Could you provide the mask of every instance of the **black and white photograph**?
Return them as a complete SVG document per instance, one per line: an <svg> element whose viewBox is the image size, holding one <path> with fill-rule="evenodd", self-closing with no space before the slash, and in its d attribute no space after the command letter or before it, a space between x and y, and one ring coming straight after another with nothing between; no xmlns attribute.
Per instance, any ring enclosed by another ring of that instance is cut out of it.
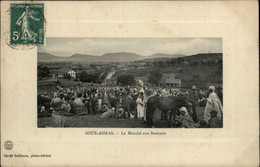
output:
<svg viewBox="0 0 260 167"><path fill-rule="evenodd" d="M223 128L223 70L222 47L222 38L47 38L48 46L38 46L37 85L37 97L38 101L37 120L39 128L58 127L93 127L128 128Z"/></svg>
<svg viewBox="0 0 260 167"><path fill-rule="evenodd" d="M51 166L60 167L64 166L79 167L89 166L164 167L219 167L251 167L259 166L259 26L258 0L244 1L71 1L1 1L1 96L1 166L25 166L32 167Z"/></svg>

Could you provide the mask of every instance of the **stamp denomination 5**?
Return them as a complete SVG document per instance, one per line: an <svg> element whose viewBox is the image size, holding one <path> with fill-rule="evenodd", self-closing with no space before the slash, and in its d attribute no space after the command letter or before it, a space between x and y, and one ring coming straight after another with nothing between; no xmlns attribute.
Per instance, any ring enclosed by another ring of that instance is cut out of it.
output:
<svg viewBox="0 0 260 167"><path fill-rule="evenodd" d="M10 34L10 44L13 45L21 45L32 44L43 45L44 43L44 5L43 3L35 4L27 3L19 4L21 3L17 4L11 4L11 22L10 29L11 27Z"/></svg>

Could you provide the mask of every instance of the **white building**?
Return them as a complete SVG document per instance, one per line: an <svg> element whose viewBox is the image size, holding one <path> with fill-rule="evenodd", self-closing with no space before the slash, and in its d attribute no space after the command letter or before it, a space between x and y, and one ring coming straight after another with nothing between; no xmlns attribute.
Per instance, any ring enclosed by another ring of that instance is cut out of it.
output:
<svg viewBox="0 0 260 167"><path fill-rule="evenodd" d="M68 73L72 78L76 78L76 72L74 70L70 70Z"/></svg>

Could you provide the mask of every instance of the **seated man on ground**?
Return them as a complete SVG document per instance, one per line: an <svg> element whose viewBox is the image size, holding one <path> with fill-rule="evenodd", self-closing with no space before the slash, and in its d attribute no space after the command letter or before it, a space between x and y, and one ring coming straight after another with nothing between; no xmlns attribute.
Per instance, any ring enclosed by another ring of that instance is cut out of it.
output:
<svg viewBox="0 0 260 167"><path fill-rule="evenodd" d="M68 103L68 102L64 100L64 103L62 104L60 109L68 113L70 113L71 109L70 103Z"/></svg>
<svg viewBox="0 0 260 167"><path fill-rule="evenodd" d="M109 118L115 115L115 108L113 107L110 109L105 105L104 104L105 112L99 116L102 118Z"/></svg>
<svg viewBox="0 0 260 167"><path fill-rule="evenodd" d="M74 103L74 108L76 114L77 112L77 114L82 112L82 111L84 105L81 99L81 93L80 95L79 93L77 98L75 98Z"/></svg>
<svg viewBox="0 0 260 167"><path fill-rule="evenodd" d="M178 110L180 110L180 117L175 121L175 125L177 125L177 127L184 128L195 128L195 124L193 120L188 112L187 108L186 107L182 107Z"/></svg>
<svg viewBox="0 0 260 167"><path fill-rule="evenodd" d="M125 118L125 113L123 108L120 104L119 106L117 118L122 119L120 118Z"/></svg>
<svg viewBox="0 0 260 167"><path fill-rule="evenodd" d="M210 112L211 116L211 117L209 121L209 127L212 128L222 128L222 122L217 116L217 111L213 110Z"/></svg>
<svg viewBox="0 0 260 167"><path fill-rule="evenodd" d="M44 107L43 105L38 113L38 117L51 117L51 113L50 113L45 109L45 105Z"/></svg>
<svg viewBox="0 0 260 167"><path fill-rule="evenodd" d="M58 109L59 111L61 106L64 102L60 97L56 97L52 99L50 103L50 105L53 109L54 107L54 110L58 111Z"/></svg>
<svg viewBox="0 0 260 167"><path fill-rule="evenodd" d="M209 126L207 122L208 121L202 120L199 122L199 124L198 128L209 128Z"/></svg>
<svg viewBox="0 0 260 167"><path fill-rule="evenodd" d="M53 118L51 122L51 126L49 127L65 127L66 121L67 120L65 116L58 115L60 114L57 112L52 108L50 108L50 110L52 113L52 118Z"/></svg>

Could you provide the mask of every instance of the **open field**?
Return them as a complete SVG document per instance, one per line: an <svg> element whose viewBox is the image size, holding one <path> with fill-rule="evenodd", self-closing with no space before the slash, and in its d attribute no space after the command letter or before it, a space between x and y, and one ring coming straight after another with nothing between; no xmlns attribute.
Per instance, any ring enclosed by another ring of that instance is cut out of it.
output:
<svg viewBox="0 0 260 167"><path fill-rule="evenodd" d="M54 81L55 80L44 80L40 81L37 81L37 85L38 93L42 93L47 92L48 95L51 95L51 91L52 92L56 90L56 85ZM60 81L61 85L63 85L64 88L72 88L70 87L74 86L79 83L79 82L71 80L62 79L58 80Z"/></svg>
<svg viewBox="0 0 260 167"><path fill-rule="evenodd" d="M116 78L121 75L124 74L131 74L135 76L136 77L148 77L150 75L151 71L156 70L160 70L162 74L163 73L167 74L169 73L173 73L177 72L176 68L172 67L166 67L162 68L158 67L147 67L143 68L135 69L124 70L120 70L116 71L114 75L113 74L112 78Z"/></svg>

